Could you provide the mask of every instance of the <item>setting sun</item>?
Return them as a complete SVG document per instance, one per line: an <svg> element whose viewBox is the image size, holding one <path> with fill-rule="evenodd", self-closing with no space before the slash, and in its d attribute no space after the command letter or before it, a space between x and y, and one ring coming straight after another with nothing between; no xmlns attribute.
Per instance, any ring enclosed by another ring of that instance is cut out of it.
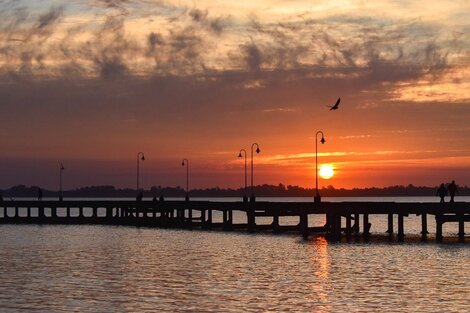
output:
<svg viewBox="0 0 470 313"><path fill-rule="evenodd" d="M334 170L332 166L328 164L323 164L325 165L321 165L319 172L319 175L324 179L329 179L334 176Z"/></svg>

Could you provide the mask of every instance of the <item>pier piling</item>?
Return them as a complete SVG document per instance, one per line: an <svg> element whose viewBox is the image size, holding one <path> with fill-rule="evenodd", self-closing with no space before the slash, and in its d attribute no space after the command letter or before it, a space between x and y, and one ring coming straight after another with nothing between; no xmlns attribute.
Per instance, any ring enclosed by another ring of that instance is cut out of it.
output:
<svg viewBox="0 0 470 313"><path fill-rule="evenodd" d="M398 231L397 238L399 242L403 242L404 240L404 215L401 213L399 213L398 216Z"/></svg>
<svg viewBox="0 0 470 313"><path fill-rule="evenodd" d="M426 213L422 213L421 215L421 219L422 227L421 236L423 241L426 241L428 232L427 227L427 215Z"/></svg>

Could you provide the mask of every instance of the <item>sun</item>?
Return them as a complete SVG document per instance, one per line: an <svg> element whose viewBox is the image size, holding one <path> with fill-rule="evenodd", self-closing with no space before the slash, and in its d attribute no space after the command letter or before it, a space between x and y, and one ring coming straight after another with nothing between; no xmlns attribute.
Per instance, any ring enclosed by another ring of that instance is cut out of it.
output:
<svg viewBox="0 0 470 313"><path fill-rule="evenodd" d="M324 179L329 179L333 177L334 175L334 170L332 165L328 164L323 164L322 166L321 164L319 171L319 175Z"/></svg>

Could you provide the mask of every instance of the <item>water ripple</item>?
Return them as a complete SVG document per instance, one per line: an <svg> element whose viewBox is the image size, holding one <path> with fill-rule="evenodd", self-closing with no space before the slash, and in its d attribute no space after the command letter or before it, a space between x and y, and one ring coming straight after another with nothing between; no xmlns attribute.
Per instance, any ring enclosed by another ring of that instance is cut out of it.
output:
<svg viewBox="0 0 470 313"><path fill-rule="evenodd" d="M360 243L344 244L331 244L321 238L311 238L307 243L294 236L253 235L234 233L166 230L95 226L17 226L1 225L0 231L0 312L255 312L466 312L470 311L470 251L468 245Z"/></svg>

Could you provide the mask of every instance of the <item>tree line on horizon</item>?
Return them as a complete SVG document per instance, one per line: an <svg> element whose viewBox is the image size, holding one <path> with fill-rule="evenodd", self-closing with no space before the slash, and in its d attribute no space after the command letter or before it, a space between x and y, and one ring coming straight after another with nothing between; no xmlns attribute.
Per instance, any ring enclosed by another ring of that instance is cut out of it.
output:
<svg viewBox="0 0 470 313"><path fill-rule="evenodd" d="M406 186L398 185L380 188L381 187L357 188L348 189L342 188L336 188L332 185L319 189L320 194L324 197L380 197L393 196L436 196L437 186L433 187L425 186L415 186L410 184ZM135 197L137 193L136 189L128 188L117 188L111 185L104 185L100 186L88 186L70 190L63 190L64 197ZM254 194L258 197L313 197L315 193L315 189L289 185L280 184L276 185L263 184L254 186ZM244 188L233 189L229 188L211 187L213 188L195 189L190 190L190 197L242 197L244 194ZM151 188L143 191L144 197L184 197L186 194L186 190L180 186L170 187L152 186ZM17 185L8 189L0 190L1 194L4 198L25 197L37 197L39 186L33 186ZM459 186L458 192L458 196L470 196L470 187L466 186ZM58 191L42 189L43 197L56 197L60 194ZM249 186L246 192L248 196L252 193Z"/></svg>

